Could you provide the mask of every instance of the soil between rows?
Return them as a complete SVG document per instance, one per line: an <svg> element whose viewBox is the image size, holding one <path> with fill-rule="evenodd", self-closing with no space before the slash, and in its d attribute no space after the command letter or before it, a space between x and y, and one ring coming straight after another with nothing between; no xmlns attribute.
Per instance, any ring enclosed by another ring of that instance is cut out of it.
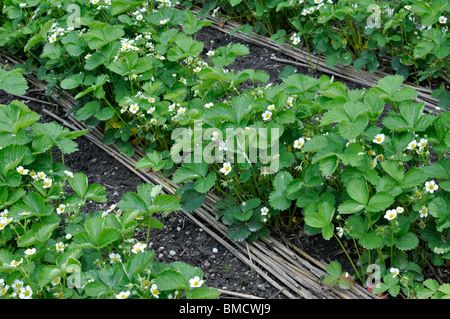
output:
<svg viewBox="0 0 450 319"><path fill-rule="evenodd" d="M279 291L227 249L200 228L181 212L175 212L162 221L165 225L164 229L156 230L151 230L149 250L155 251L155 260L167 263L179 261L202 268L207 286L255 296L267 299L286 299L286 296ZM95 210L106 210L109 206L118 202L126 192L136 192L136 187L144 182L141 179L115 159L85 138L80 137L76 141L80 150L64 156L65 163L73 172L82 172L86 174L90 183L97 183L106 188L108 203L89 206ZM205 28L196 33L196 40L204 42L206 48L215 48L226 45L231 42L245 44L250 50L250 55L237 57L235 62L227 68L237 71L248 69L262 70L270 75L269 83L277 84L281 82L278 75L286 65L270 59L275 55L280 58L291 59L276 52L246 42L211 28ZM311 256L327 263L337 259L343 266L343 271L354 272L341 247L334 240L326 241L319 236L309 236L303 232L300 226L295 232L285 235L290 241ZM15 99L20 100L26 104L34 111L41 114L41 121L50 121L54 120L41 112L42 108L49 108L49 106L29 99L14 97L0 90L0 104L6 104ZM42 100L46 99L41 92L33 90L31 86L26 96ZM354 83L343 80L336 77L336 81L344 82L350 89L358 89L363 88ZM145 241L146 230L142 230L135 235L138 240ZM437 269L439 276L449 278L448 269ZM57 108L51 110L63 118L65 112ZM298 73L308 74L308 69L296 67ZM347 248L348 253L352 256L357 253L351 248ZM223 294L220 298L230 298L230 295Z"/></svg>

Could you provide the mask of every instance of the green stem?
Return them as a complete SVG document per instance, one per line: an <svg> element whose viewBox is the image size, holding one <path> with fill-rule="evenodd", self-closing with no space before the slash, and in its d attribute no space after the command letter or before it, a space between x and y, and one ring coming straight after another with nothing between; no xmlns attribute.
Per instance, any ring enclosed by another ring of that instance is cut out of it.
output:
<svg viewBox="0 0 450 319"><path fill-rule="evenodd" d="M334 234L332 235L336 238L340 245L346 255L357 275L361 283L363 281L357 269L352 260L348 254L345 248L339 238L336 234Z"/></svg>

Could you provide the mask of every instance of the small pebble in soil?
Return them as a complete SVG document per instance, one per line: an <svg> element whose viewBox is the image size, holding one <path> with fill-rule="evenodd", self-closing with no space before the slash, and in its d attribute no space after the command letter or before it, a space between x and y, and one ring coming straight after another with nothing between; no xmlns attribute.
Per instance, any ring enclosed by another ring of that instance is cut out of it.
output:
<svg viewBox="0 0 450 319"><path fill-rule="evenodd" d="M173 250L172 250L168 253L172 256L175 256L176 254L177 253Z"/></svg>
<svg viewBox="0 0 450 319"><path fill-rule="evenodd" d="M217 248L213 248L212 251L213 253L217 253L218 251L218 249Z"/></svg>

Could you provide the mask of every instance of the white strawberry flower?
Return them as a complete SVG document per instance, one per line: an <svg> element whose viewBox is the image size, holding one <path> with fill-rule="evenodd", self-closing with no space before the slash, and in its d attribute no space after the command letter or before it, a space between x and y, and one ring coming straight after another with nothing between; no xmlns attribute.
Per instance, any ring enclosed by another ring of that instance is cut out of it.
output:
<svg viewBox="0 0 450 319"><path fill-rule="evenodd" d="M428 210L426 206L422 206L422 207L419 211L421 219L422 218L427 217L428 215Z"/></svg>
<svg viewBox="0 0 450 319"><path fill-rule="evenodd" d="M199 276L195 276L195 277L189 280L190 287L197 288L197 287L201 287L204 281L202 279L201 281Z"/></svg>
<svg viewBox="0 0 450 319"><path fill-rule="evenodd" d="M433 193L439 189L438 185L434 182L436 181L430 180L432 181L427 181L425 184L425 188L427 192L432 193Z"/></svg>
<svg viewBox="0 0 450 319"><path fill-rule="evenodd" d="M391 220L392 220L396 218L398 213L396 209L394 209L386 211L385 216L384 214L384 218L385 218L390 221Z"/></svg>
<svg viewBox="0 0 450 319"><path fill-rule="evenodd" d="M125 291L127 292L121 292L115 296L117 300L118 299L125 299L130 295L130 291Z"/></svg>
<svg viewBox="0 0 450 319"><path fill-rule="evenodd" d="M146 247L145 244L140 243L136 243L133 247L132 251L135 255L136 254L140 252L143 252L144 251Z"/></svg>
<svg viewBox="0 0 450 319"><path fill-rule="evenodd" d="M30 256L36 253L36 248L30 248L26 250L25 249L25 254L28 256Z"/></svg>
<svg viewBox="0 0 450 319"><path fill-rule="evenodd" d="M44 186L43 184L43 188L50 188L52 184L52 179L48 178L44 178L43 180Z"/></svg>
<svg viewBox="0 0 450 319"><path fill-rule="evenodd" d="M374 139L373 142L378 144L382 144L383 143L385 139L385 135L383 134L377 134Z"/></svg>
<svg viewBox="0 0 450 319"><path fill-rule="evenodd" d="M391 272L394 278L399 274L399 269L397 268L390 268L390 272Z"/></svg>
<svg viewBox="0 0 450 319"><path fill-rule="evenodd" d="M121 258L122 257L118 254L116 253L112 253L109 255L110 261L110 263L113 264L113 263L122 261Z"/></svg>
<svg viewBox="0 0 450 319"><path fill-rule="evenodd" d="M138 104L136 103L129 106L129 111L134 114L136 114L138 112L139 108Z"/></svg>
<svg viewBox="0 0 450 319"><path fill-rule="evenodd" d="M271 112L267 110L268 111L265 111L262 115L264 121L266 121L270 120L271 116L272 116L272 112Z"/></svg>
<svg viewBox="0 0 450 319"><path fill-rule="evenodd" d="M417 142L418 141L414 140L412 141L408 144L407 149L412 150L415 148L416 148L417 144Z"/></svg>
<svg viewBox="0 0 450 319"><path fill-rule="evenodd" d="M57 209L57 214L61 214L64 213L66 206L67 205L62 204L61 203Z"/></svg>
<svg viewBox="0 0 450 319"><path fill-rule="evenodd" d="M25 169L21 166L20 166L15 169L22 175L26 175L30 172L29 171L28 169Z"/></svg>
<svg viewBox="0 0 450 319"><path fill-rule="evenodd" d="M150 290L152 294L155 298L159 298L159 291L156 284L152 284L152 285L150 289Z"/></svg>
<svg viewBox="0 0 450 319"><path fill-rule="evenodd" d="M302 148L303 144L304 146L305 140L303 137L300 137L300 138L294 141L294 148L298 149Z"/></svg>
<svg viewBox="0 0 450 319"><path fill-rule="evenodd" d="M212 134L211 140L217 140L217 139L219 136L219 131L214 131Z"/></svg>
<svg viewBox="0 0 450 319"><path fill-rule="evenodd" d="M428 141L426 140L428 139L422 139L424 138L420 139L420 140L418 144L419 148L422 149L426 147Z"/></svg>
<svg viewBox="0 0 450 319"><path fill-rule="evenodd" d="M267 207L263 207L262 209L261 207L261 215L266 216L268 214L269 210Z"/></svg>
<svg viewBox="0 0 450 319"><path fill-rule="evenodd" d="M220 170L220 172L226 175L228 175L231 171L232 170L231 163L229 162L227 162L223 164L223 166Z"/></svg>

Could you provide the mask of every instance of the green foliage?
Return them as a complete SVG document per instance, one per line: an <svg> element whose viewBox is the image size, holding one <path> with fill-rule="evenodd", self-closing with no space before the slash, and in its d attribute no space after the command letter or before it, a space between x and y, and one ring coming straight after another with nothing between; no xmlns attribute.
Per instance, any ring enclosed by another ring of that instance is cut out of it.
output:
<svg viewBox="0 0 450 319"><path fill-rule="evenodd" d="M380 56L395 51L392 64L400 74L385 77L369 90L353 89L325 75L318 78L297 74L287 67L279 76L281 83L265 85L271 77L263 71L250 69L234 72L231 63L250 53L245 45L229 43L225 46L207 45L195 40L195 33L210 22L196 19L191 13L166 5L156 8L153 2L119 0L96 9L88 3L80 5L84 13L79 27L70 28L53 3L36 2L22 10L13 2L6 2L1 14L0 45L21 56L24 51L33 56L26 65L41 65L36 74L51 88L59 84L81 102L71 112L89 126L104 129L104 143L113 144L127 156L137 155L134 146L139 145L145 155L137 161L137 169L153 170L177 186L174 197L162 193L162 186L140 185L136 191L125 194L117 206L104 213L80 214L87 200L105 203L105 193L101 186L89 183L81 172L66 177L64 165L51 162L50 152L55 146L65 153L77 151L73 139L86 132L72 133L53 123L36 123L39 117L17 102L0 110L0 208L9 210L16 220L25 221L24 210L40 219L19 242L22 247L54 248L61 238L55 225L60 219L74 238L63 254L43 254L38 257L50 262L39 270L38 283L43 287L59 276L72 277L78 265L87 269L81 278L88 297L114 298L127 284L156 283L164 298L183 290L187 298L214 297L216 293L205 288L191 289L188 277L201 275L192 270L152 262L152 255L127 242L139 225L147 227L147 242L150 229L164 227L157 217L178 210L193 212L205 203L206 197L219 198L215 206L217 219L226 224L228 234L233 240L251 242L270 235L272 229L295 231L301 226L308 234L321 236L327 240L351 240L357 251L359 267L351 260L355 278L363 283L367 277L366 268L370 265L379 266L384 281L378 292L416 296L413 288L424 280L422 272L428 261L441 266L450 259L449 216L450 169L448 163L450 144L449 113L428 114L423 103L414 102L417 90L404 85L406 73L421 80L445 75L448 68L447 38L437 19L449 9L441 0L432 5L420 0L410 10L421 14L420 20L433 28L416 30L407 8L395 7L393 13L383 16L383 29L361 27L370 15L367 2L356 5L341 1L316 7L313 1L291 4L286 1L247 2L251 23L239 30L275 34L276 40L304 46L310 53L326 55L328 65L344 64L375 71L379 66ZM282 13L297 32L293 34L266 28L274 12ZM352 280L333 263L325 284L347 287ZM123 267L103 261L106 251L119 251L119 243L124 243ZM6 272L17 271L10 264L17 256L7 251L0 254ZM240 9L244 2L220 0L221 10ZM46 178L29 178L19 166L35 173L43 172ZM7 226L4 239L9 243L16 234ZM446 100L445 86L432 93ZM53 213L55 201L63 209L65 215ZM73 192L62 198L60 194L67 185ZM32 191L26 193L20 186L26 182ZM146 297L154 296L144 289L138 293ZM334 22L343 26L340 32L332 27ZM398 269L400 275L393 277L390 268ZM19 23L28 26L25 33L18 27ZM435 286L425 288L436 294ZM314 11L301 13L310 6ZM48 15L48 5L55 9Z"/></svg>
<svg viewBox="0 0 450 319"><path fill-rule="evenodd" d="M9 105L1 105L0 110L3 114L3 132L9 134L22 132L23 136L18 143L10 140L0 151L1 177L3 184L0 188L0 206L2 210L0 220L0 290L3 299L100 299L129 298L138 299L161 298L218 298L218 292L203 285L202 270L180 262L166 265L153 260L154 252L148 251L149 237L144 244L136 239L139 228L162 228L162 223L152 214L159 213L166 215L181 208L177 197L161 194L162 187L146 184L139 185L135 194L131 192L124 195L122 200L105 211L88 211L84 209L88 201L103 203L107 201L105 189L97 184L90 184L85 174L71 172L64 164L52 161L50 156L53 146L59 147L63 153L67 150L67 143L60 144L62 137L71 142L86 131L70 132L53 122L42 124L36 122L40 117L21 102L14 101Z"/></svg>

